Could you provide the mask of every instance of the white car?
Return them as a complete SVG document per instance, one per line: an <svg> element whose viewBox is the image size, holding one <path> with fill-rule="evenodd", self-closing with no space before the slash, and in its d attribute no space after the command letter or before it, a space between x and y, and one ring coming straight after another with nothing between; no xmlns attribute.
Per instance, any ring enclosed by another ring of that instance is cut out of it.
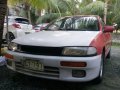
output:
<svg viewBox="0 0 120 90"><path fill-rule="evenodd" d="M29 20L25 18L16 16L8 16L8 33L7 32L7 27L6 18L4 24L3 39L6 40L7 40L7 34L9 33L9 38L8 36L9 40L10 41L11 41L16 38L19 37L20 37L24 35L29 34L35 31L32 30L32 26L33 25L29 24Z"/></svg>
<svg viewBox="0 0 120 90"><path fill-rule="evenodd" d="M114 26L105 26L102 20L99 16L93 16L89 15L87 16L73 16L65 17L58 19L55 21L49 24L43 31L25 36L22 37L14 40L9 44L7 54L5 55L7 59L7 67L12 70L21 73L32 76L50 79L51 79L74 82L83 82L90 81L94 79L95 79L95 81L99 82L102 80L104 67L104 61L106 57L110 58L111 39L111 35L110 32L112 32L114 28L112 27Z"/></svg>

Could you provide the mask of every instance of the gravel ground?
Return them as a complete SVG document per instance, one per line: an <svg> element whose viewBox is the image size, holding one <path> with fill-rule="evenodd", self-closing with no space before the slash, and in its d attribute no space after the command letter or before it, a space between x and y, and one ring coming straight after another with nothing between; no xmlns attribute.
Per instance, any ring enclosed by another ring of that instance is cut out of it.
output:
<svg viewBox="0 0 120 90"><path fill-rule="evenodd" d="M97 85L92 83L93 82L85 83L72 83L56 81L43 79L27 76L25 75L17 74L7 69L5 66L1 67L0 68L0 90L120 90L120 55L119 57L120 53L120 48L112 47L112 55L111 59L109 59L105 62L106 66L105 64L105 69L104 78L102 83L98 84Z"/></svg>

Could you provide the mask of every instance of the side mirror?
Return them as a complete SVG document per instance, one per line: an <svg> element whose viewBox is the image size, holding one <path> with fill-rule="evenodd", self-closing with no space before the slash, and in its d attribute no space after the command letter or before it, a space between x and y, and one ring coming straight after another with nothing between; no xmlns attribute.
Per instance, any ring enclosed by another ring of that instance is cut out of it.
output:
<svg viewBox="0 0 120 90"><path fill-rule="evenodd" d="M113 32L113 30L115 30L114 26L104 26L104 30L105 34L107 32Z"/></svg>

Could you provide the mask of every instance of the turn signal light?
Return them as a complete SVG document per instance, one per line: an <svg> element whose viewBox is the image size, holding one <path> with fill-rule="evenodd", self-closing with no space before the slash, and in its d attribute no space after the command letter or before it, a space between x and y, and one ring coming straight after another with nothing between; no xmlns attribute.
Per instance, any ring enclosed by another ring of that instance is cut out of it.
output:
<svg viewBox="0 0 120 90"><path fill-rule="evenodd" d="M71 62L65 61L61 61L60 64L61 66L72 67L86 67L87 65L87 63L85 62Z"/></svg>
<svg viewBox="0 0 120 90"><path fill-rule="evenodd" d="M13 55L9 54L5 54L5 58L10 59L14 59Z"/></svg>

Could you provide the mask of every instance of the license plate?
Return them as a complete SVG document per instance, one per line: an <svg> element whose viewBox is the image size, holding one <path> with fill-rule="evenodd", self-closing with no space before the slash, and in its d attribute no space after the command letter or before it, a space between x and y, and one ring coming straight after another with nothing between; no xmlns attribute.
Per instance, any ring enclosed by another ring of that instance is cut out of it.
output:
<svg viewBox="0 0 120 90"><path fill-rule="evenodd" d="M29 60L23 60L22 63L24 67L25 68L34 70L43 71L44 71L44 67L42 63L40 61L36 60L31 60L27 59Z"/></svg>

